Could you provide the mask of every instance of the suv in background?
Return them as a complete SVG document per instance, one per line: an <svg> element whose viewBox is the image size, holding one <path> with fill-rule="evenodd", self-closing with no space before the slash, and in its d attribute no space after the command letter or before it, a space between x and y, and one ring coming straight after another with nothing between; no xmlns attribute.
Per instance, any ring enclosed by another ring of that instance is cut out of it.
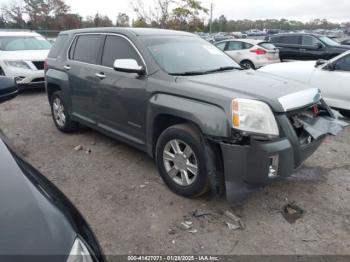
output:
<svg viewBox="0 0 350 262"><path fill-rule="evenodd" d="M0 30L0 75L5 76L14 77L20 89L29 88L44 88L45 84L44 73L44 62L47 57L51 45L44 37L37 33L29 31Z"/></svg>
<svg viewBox="0 0 350 262"><path fill-rule="evenodd" d="M183 196L190 197L200 196L210 189L217 194L226 193L227 199L235 199L253 188L265 185L276 178L289 176L308 157L317 149L330 129L338 131L342 129L329 108L322 99L319 90L302 84L255 71L245 71L225 53L196 35L184 32L158 29L126 28L96 28L61 32L48 57L46 76L46 90L55 126L64 133L76 130L83 124L129 144L147 153L154 158L161 176L170 189ZM321 130L315 125L322 120ZM312 121L304 120L309 114Z"/></svg>
<svg viewBox="0 0 350 262"><path fill-rule="evenodd" d="M302 34L294 33L290 33L288 34L278 34L270 37L270 42L274 44L280 51L280 56L281 60L289 59L294 60L314 60L323 59L328 60L348 50L350 50L350 46L342 45L326 36L323 36L314 34L300 33Z"/></svg>

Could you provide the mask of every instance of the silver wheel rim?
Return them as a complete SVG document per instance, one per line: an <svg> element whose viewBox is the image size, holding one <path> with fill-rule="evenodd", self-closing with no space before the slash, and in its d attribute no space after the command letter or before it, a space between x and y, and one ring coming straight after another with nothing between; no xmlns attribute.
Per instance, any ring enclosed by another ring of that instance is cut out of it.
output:
<svg viewBox="0 0 350 262"><path fill-rule="evenodd" d="M59 127L63 127L65 126L66 118L64 111L64 107L60 99L56 97L53 102L53 110L54 118L56 122Z"/></svg>
<svg viewBox="0 0 350 262"><path fill-rule="evenodd" d="M196 157L192 149L189 145L182 141L178 139L173 139L168 142L165 146L163 152L163 161L166 171L168 175L173 181L179 185L184 186L188 186L192 184L196 179L198 172L198 162Z"/></svg>

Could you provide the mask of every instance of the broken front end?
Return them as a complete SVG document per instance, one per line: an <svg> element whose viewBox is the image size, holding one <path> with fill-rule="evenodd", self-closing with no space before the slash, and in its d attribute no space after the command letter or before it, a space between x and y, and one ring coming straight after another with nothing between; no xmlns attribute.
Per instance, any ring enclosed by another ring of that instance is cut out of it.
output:
<svg viewBox="0 0 350 262"><path fill-rule="evenodd" d="M267 140L251 137L244 138L245 143L228 143L224 142L220 143L223 158L226 196L228 200L241 198L249 192L263 186L276 179L286 177L290 175L319 147L326 136L337 134L348 124L340 120L341 115L336 111L330 109L323 99L319 98L317 101L307 106L292 110L286 110L286 113L274 114L279 127L280 133L279 137L271 140Z"/></svg>

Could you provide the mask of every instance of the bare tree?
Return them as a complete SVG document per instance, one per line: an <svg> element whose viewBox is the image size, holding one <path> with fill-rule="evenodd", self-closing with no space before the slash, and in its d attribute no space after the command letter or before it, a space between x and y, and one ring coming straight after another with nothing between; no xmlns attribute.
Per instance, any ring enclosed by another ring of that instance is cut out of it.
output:
<svg viewBox="0 0 350 262"><path fill-rule="evenodd" d="M119 13L117 17L116 24L116 26L121 27L126 27L130 26L129 16L127 14L123 13Z"/></svg>
<svg viewBox="0 0 350 262"><path fill-rule="evenodd" d="M23 18L24 17L25 9L22 2L12 1L14 2L10 2L8 5L4 5L1 9L2 14L2 18L3 20L14 24L14 26L19 27L23 27L25 24L25 22Z"/></svg>

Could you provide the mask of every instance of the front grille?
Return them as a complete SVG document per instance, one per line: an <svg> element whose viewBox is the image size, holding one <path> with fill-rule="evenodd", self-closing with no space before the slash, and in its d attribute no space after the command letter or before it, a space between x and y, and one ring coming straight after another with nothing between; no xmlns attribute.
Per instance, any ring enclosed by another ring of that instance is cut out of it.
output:
<svg viewBox="0 0 350 262"><path fill-rule="evenodd" d="M40 82L44 82L45 80L45 78L41 77L43 78L36 78L31 81L33 83Z"/></svg>
<svg viewBox="0 0 350 262"><path fill-rule="evenodd" d="M44 70L44 61L32 61L32 62L38 70Z"/></svg>

